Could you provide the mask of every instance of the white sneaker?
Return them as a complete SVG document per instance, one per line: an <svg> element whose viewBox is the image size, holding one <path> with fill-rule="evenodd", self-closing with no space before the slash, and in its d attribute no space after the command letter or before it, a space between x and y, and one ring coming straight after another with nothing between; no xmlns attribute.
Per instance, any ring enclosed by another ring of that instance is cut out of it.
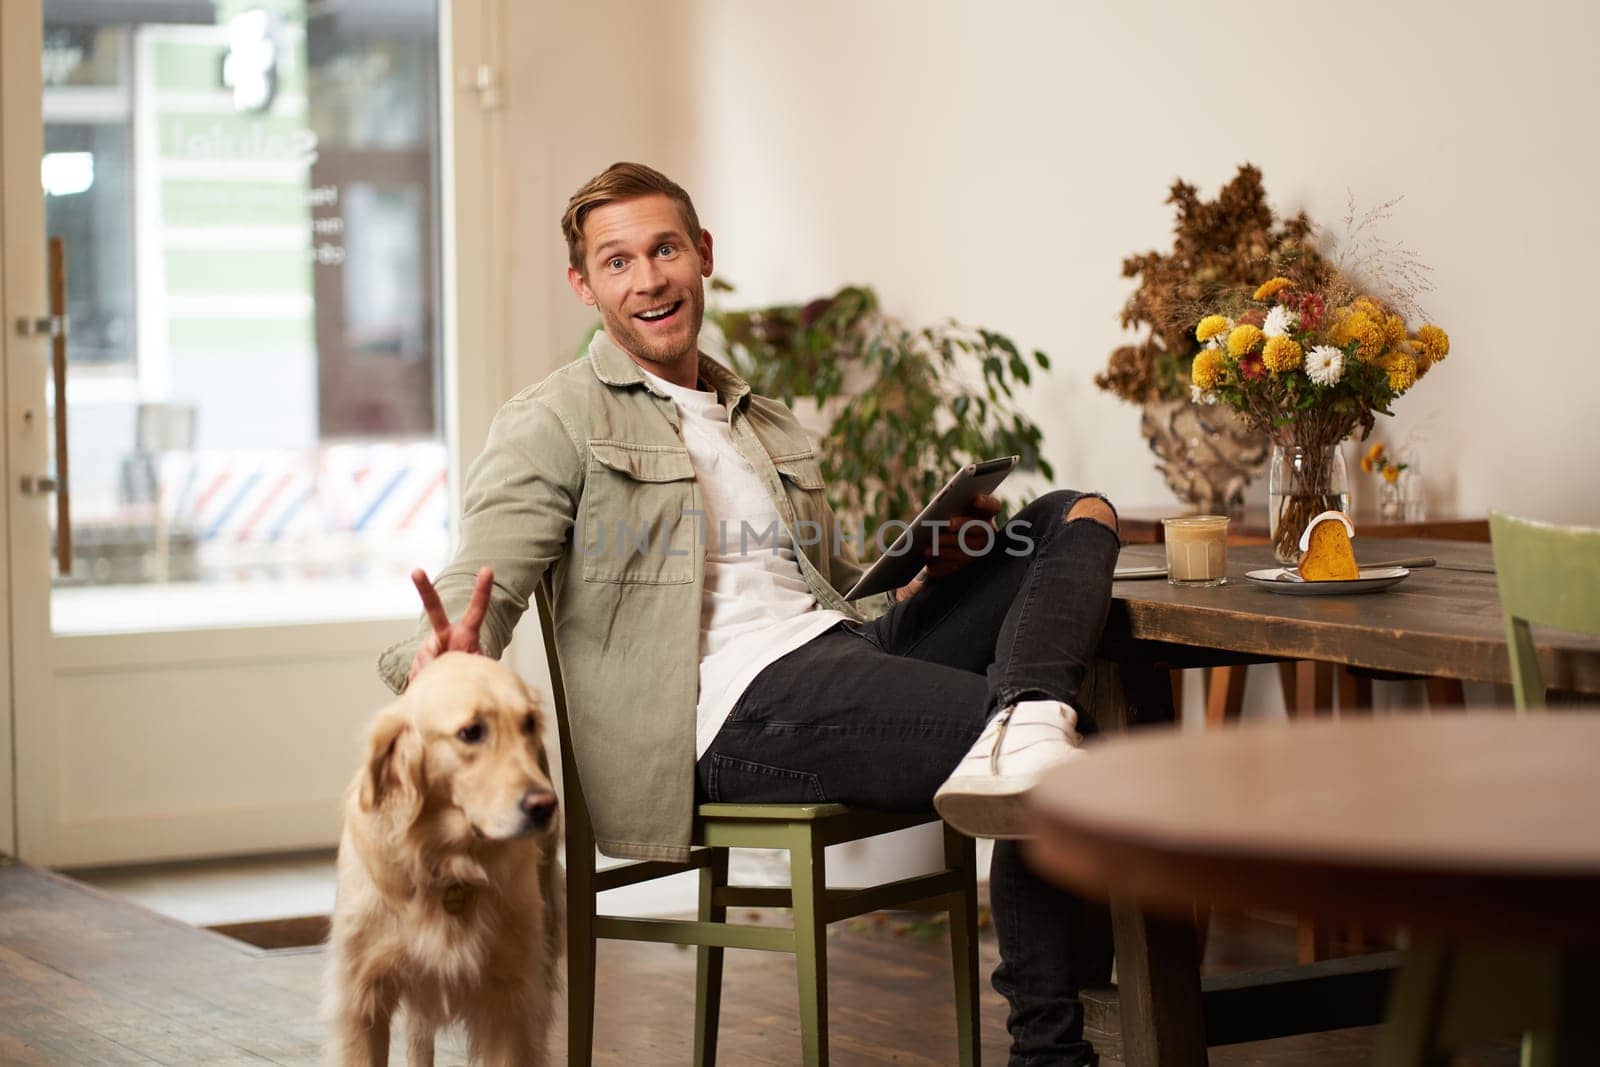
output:
<svg viewBox="0 0 1600 1067"><path fill-rule="evenodd" d="M1068 760L1083 756L1082 739L1076 728L1077 713L1070 705L1052 700L1028 700L1002 710L989 723L971 750L936 792L933 804L942 818L957 830L972 837L1013 839L1031 836L1031 822L1025 801L1026 795L1048 770Z"/></svg>

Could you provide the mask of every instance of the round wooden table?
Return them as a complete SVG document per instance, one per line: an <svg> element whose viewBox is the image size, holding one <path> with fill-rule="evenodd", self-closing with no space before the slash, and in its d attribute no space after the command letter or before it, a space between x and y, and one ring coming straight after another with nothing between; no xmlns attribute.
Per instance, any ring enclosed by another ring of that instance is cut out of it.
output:
<svg viewBox="0 0 1600 1067"><path fill-rule="evenodd" d="M1600 944L1600 716L1575 712L1524 716L1498 712L1259 724L1218 731L1143 730L1109 741L1046 780L1036 794L1041 833L1031 852L1040 869L1081 888L1126 890L1149 906L1187 915L1195 901L1387 922L1478 936L1489 932L1520 941Z"/></svg>
<svg viewBox="0 0 1600 1067"><path fill-rule="evenodd" d="M1580 711L1525 715L1498 711L1262 724L1212 731L1142 730L1092 746L1091 755L1048 776L1035 793L1038 833L1028 853L1044 875L1080 889L1130 896L1145 910L1191 916L1194 904L1280 909L1306 915L1406 925L1430 945L1510 945L1519 957L1578 958L1589 985L1600 946L1600 716ZM1403 969L1390 1012L1413 1010L1398 999L1407 979ZM1551 1014L1540 1006L1534 1020L1548 1022Z"/></svg>

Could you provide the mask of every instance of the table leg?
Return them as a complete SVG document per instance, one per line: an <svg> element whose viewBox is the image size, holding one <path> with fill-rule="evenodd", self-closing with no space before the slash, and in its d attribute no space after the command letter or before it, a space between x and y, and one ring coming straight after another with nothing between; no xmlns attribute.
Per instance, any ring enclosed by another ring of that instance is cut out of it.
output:
<svg viewBox="0 0 1600 1067"><path fill-rule="evenodd" d="M1124 1061L1131 1067L1204 1067L1207 1063L1197 932L1193 922L1145 914L1133 900L1112 897L1112 912ZM1170 722L1174 717L1170 680L1138 661L1113 665L1099 660L1083 684L1101 728L1116 732L1143 723Z"/></svg>
<svg viewBox="0 0 1600 1067"><path fill-rule="evenodd" d="M1119 1001L1125 1062L1131 1067L1203 1067L1208 1063L1201 992L1196 931L1192 923L1147 915L1131 900L1113 896L1112 909L1117 955Z"/></svg>
<svg viewBox="0 0 1600 1067"><path fill-rule="evenodd" d="M1303 659L1295 664L1295 704L1290 707L1290 714L1297 719L1329 714L1332 710L1335 669L1333 664ZM1330 951L1330 927L1326 924L1301 916L1297 921L1297 958L1300 963L1311 963L1328 958Z"/></svg>

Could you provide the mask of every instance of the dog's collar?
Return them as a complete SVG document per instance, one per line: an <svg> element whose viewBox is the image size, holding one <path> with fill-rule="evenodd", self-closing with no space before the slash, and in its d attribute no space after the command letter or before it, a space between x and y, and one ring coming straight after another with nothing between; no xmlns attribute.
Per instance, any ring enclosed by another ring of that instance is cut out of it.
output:
<svg viewBox="0 0 1600 1067"><path fill-rule="evenodd" d="M444 887L442 897L442 906L447 913L453 915L459 915L465 910L473 895L474 887L459 883L452 883Z"/></svg>

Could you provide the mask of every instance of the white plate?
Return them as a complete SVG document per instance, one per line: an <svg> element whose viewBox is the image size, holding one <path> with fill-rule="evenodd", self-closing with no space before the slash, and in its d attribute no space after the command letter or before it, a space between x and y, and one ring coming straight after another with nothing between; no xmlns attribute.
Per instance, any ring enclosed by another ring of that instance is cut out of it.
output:
<svg viewBox="0 0 1600 1067"><path fill-rule="evenodd" d="M1300 596L1352 594L1376 592L1390 587L1405 579L1412 572L1404 567L1382 567L1378 568L1361 568L1359 579L1326 581L1303 581L1285 576L1287 568L1272 568L1246 572L1246 579L1275 593Z"/></svg>

